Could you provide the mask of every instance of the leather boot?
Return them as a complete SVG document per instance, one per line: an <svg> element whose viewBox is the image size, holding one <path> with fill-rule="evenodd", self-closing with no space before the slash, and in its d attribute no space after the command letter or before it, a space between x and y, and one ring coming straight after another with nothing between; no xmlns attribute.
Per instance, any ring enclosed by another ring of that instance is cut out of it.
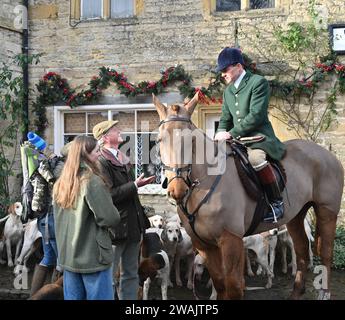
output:
<svg viewBox="0 0 345 320"><path fill-rule="evenodd" d="M257 174L263 186L269 202L270 204L270 210L264 214L264 222L277 222L277 220L282 218L284 214L284 206L281 193L277 179L275 175L274 170L270 164L267 162L260 166L256 167Z"/></svg>
<svg viewBox="0 0 345 320"><path fill-rule="evenodd" d="M31 284L30 296L31 296L37 292L45 283L48 274L49 268L46 266L40 265L36 265L35 268Z"/></svg>

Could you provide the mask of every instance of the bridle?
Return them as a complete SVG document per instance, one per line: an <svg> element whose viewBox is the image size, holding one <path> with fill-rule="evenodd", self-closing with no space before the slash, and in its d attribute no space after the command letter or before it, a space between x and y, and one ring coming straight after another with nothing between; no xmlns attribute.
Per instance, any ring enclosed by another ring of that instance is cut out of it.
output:
<svg viewBox="0 0 345 320"><path fill-rule="evenodd" d="M168 180L165 187L164 184L166 181L163 184L163 188L168 186L170 182L177 178L182 179L188 187L188 191L183 200L182 203L177 204L181 210L187 218L192 229L194 233L203 244L210 245L207 241L203 240L198 234L195 229L195 222L196 216L198 212L202 205L206 203L211 196L215 190L222 176L219 174L215 179L212 185L207 193L195 208L192 213L189 212L187 206L188 201L195 187L199 185L200 181L197 179L192 182L190 176L192 169L192 164L188 164L187 166L183 167L176 168L170 167L166 165L162 161L162 166L164 170L170 171L176 174L169 182ZM179 121L186 122L192 124L191 120L188 118L175 116L171 116L159 122L159 127L164 124L168 122L173 122ZM183 171L188 173L186 179L182 176Z"/></svg>
<svg viewBox="0 0 345 320"><path fill-rule="evenodd" d="M163 188L167 188L167 187L173 180L178 178L183 180L183 181L188 187L189 189L192 185L192 182L190 178L191 171L192 169L192 164L188 164L187 166L181 167L172 167L165 165L162 161L162 168L167 171L169 171L175 173L175 177L174 175L170 180L163 181ZM171 116L159 122L159 127L164 124L168 122L175 122L179 121L182 122L186 122L192 124L191 120L188 118L175 116ZM182 176L183 172L187 172L186 178Z"/></svg>

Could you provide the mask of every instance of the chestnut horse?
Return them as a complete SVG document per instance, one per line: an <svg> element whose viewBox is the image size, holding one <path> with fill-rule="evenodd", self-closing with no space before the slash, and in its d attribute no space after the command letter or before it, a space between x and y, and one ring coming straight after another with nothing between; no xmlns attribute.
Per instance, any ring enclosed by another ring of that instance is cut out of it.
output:
<svg viewBox="0 0 345 320"><path fill-rule="evenodd" d="M227 169L219 174L211 173L221 154L221 145L209 138L191 122L191 116L198 101L197 93L186 105L171 105L166 107L153 94L153 101L160 118L158 141L163 166L168 183L167 192L178 204L183 204L188 196L187 211L195 216L193 228L183 211L178 206L178 213L195 247L204 258L219 299L242 299L244 290L244 254L242 238L251 224L256 204L247 194L241 182L232 156L223 159ZM299 299L305 290L305 278L309 261L308 242L303 223L307 211L310 207L314 208L316 218L315 253L321 257L324 280L319 289L319 299L330 299L330 274L337 217L340 207L344 181L344 171L341 164L332 153L313 142L298 139L285 142L287 153L281 162L286 170L287 182L283 197L285 210L284 217L276 223L260 222L253 233L259 233L286 224L293 241L297 259L297 271L290 299ZM228 148L223 141L223 149ZM206 196L208 201L202 201Z"/></svg>

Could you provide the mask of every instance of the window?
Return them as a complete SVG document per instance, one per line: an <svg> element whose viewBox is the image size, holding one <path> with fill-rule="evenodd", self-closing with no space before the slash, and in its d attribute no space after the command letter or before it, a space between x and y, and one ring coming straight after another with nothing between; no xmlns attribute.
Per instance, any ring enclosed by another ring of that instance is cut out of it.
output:
<svg viewBox="0 0 345 320"><path fill-rule="evenodd" d="M74 113L64 113L64 125L63 140L65 144L73 140L75 136L83 134L88 135L92 135L92 130L95 125L100 122L108 119L107 112L78 112Z"/></svg>
<svg viewBox="0 0 345 320"><path fill-rule="evenodd" d="M224 12L225 11L234 11L245 10L246 8L253 9L274 8L275 6L275 0L216 0L216 2L215 7L216 11Z"/></svg>
<svg viewBox="0 0 345 320"><path fill-rule="evenodd" d="M142 7L142 0L71 0L71 15L73 19L89 20L92 19L122 18L133 17L135 14L136 7Z"/></svg>
<svg viewBox="0 0 345 320"><path fill-rule="evenodd" d="M129 17L134 15L134 0L111 0L111 18L125 17Z"/></svg>
<svg viewBox="0 0 345 320"><path fill-rule="evenodd" d="M217 0L216 5L216 11L236 11L241 10L241 0Z"/></svg>
<svg viewBox="0 0 345 320"><path fill-rule="evenodd" d="M102 16L102 9L103 1L101 0L81 0L81 19L90 19L101 18Z"/></svg>
<svg viewBox="0 0 345 320"><path fill-rule="evenodd" d="M116 106L89 106L79 107L77 111L72 111L67 107L55 107L54 124L54 134L55 138L54 149L55 153L59 153L63 145L74 139L74 137L81 134L92 135L92 129L98 123L105 120L119 120L119 127L121 131L121 135L124 141L120 148L130 159L131 163L135 165L135 174L137 178L142 173L149 175L156 174L156 179L155 184L146 186L142 188L143 192L162 192L160 185L163 179L159 156L158 147L156 144L159 122L159 116L152 105L118 105Z"/></svg>
<svg viewBox="0 0 345 320"><path fill-rule="evenodd" d="M250 4L249 8L252 9L254 9L271 8L275 6L275 0L250 0Z"/></svg>

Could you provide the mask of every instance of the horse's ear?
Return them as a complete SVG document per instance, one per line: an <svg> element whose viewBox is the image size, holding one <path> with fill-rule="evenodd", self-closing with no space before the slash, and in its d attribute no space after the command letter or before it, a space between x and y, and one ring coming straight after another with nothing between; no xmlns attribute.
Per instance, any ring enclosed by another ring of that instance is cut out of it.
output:
<svg viewBox="0 0 345 320"><path fill-rule="evenodd" d="M193 113L196 106L198 102L198 96L199 92L197 91L192 99L187 103L185 107L190 115L192 115L192 113Z"/></svg>
<svg viewBox="0 0 345 320"><path fill-rule="evenodd" d="M152 92L153 102L156 108L160 118L160 120L166 119L167 109L159 100Z"/></svg>

